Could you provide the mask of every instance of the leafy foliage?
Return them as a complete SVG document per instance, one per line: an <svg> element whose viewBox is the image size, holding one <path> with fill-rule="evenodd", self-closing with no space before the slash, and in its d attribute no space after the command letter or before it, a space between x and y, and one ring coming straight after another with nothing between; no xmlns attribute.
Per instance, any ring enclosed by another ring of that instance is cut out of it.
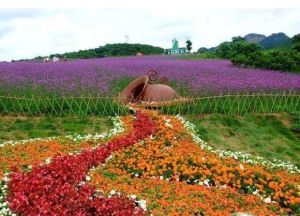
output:
<svg viewBox="0 0 300 216"><path fill-rule="evenodd" d="M285 70L291 71L295 71L299 70L300 66L300 55L293 51L276 50L272 50L268 52L263 53L263 57L260 62L261 66L265 68L278 70L282 70L287 71Z"/></svg>
<svg viewBox="0 0 300 216"><path fill-rule="evenodd" d="M293 43L293 48L295 51L300 52L300 34L295 35L292 39Z"/></svg>
<svg viewBox="0 0 300 216"><path fill-rule="evenodd" d="M186 43L186 47L188 51L191 51L192 47L192 42L189 40L187 40Z"/></svg>
<svg viewBox="0 0 300 216"><path fill-rule="evenodd" d="M231 42L225 42L220 45L217 50L216 53L219 57L224 58L230 59L233 64L234 65L248 67L262 68L269 69L287 71L294 71L296 72L300 70L300 58L299 53L293 50L285 50L275 49L266 51L262 51L262 48L256 43L250 43L240 37L234 37Z"/></svg>

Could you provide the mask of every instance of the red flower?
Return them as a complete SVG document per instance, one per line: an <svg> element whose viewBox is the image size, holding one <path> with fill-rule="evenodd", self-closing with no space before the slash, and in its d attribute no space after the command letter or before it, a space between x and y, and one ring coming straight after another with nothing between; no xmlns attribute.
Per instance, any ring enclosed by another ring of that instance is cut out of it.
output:
<svg viewBox="0 0 300 216"><path fill-rule="evenodd" d="M21 215L107 215L126 215L141 214L144 212L139 208L135 208L133 201L125 197L100 198L94 196L94 189L86 185L79 186L80 182L85 180L85 176L91 167L100 165L115 151L127 147L148 136L156 133L157 127L148 115L138 111L136 114L137 119L134 123L134 129L132 133L118 139L113 140L105 145L92 150L84 150L78 155L69 155L62 157L58 157L53 159L52 163L46 165L34 166L31 172L27 173L17 171L12 173L9 185L9 192L7 198L12 211Z"/></svg>

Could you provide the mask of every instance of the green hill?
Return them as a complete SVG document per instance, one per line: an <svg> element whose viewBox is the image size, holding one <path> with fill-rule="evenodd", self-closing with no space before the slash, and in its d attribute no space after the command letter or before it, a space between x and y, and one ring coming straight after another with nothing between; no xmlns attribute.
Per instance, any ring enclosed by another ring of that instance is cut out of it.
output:
<svg viewBox="0 0 300 216"><path fill-rule="evenodd" d="M262 48L266 49L283 48L291 48L292 46L292 42L291 38L290 38L285 34L281 32L279 33L275 33L265 38L259 42L259 46L260 44Z"/></svg>
<svg viewBox="0 0 300 216"><path fill-rule="evenodd" d="M141 53L144 55L159 54L163 54L164 50L163 48L159 47L155 47L150 45L140 44L116 43L118 44L106 44L105 46L101 46L97 48L84 50L81 50L73 52L68 52L60 54L51 54L49 57L51 58L55 56L60 57L65 57L69 59L80 59L95 58L109 56L127 56L136 55L137 53ZM36 59L41 59L44 57L38 56L40 57L36 57Z"/></svg>
<svg viewBox="0 0 300 216"><path fill-rule="evenodd" d="M274 49L291 49L293 45L292 44L292 39L284 33L282 32L278 32L280 33L274 33L268 36L262 35L264 34L250 33L248 34L243 37L246 41L251 43L255 43L261 46L261 48L265 50ZM218 45L219 46L209 48L203 47L202 47L198 49L198 53L212 52L217 50L220 46L222 43Z"/></svg>
<svg viewBox="0 0 300 216"><path fill-rule="evenodd" d="M290 161L300 167L300 115L295 113L294 114L286 113L259 114L250 113L242 116L221 114L205 114L198 116L187 116L190 121L196 125L196 130L199 136L206 141L212 146L217 149L246 152L256 156L261 156L269 160L278 159L285 161Z"/></svg>

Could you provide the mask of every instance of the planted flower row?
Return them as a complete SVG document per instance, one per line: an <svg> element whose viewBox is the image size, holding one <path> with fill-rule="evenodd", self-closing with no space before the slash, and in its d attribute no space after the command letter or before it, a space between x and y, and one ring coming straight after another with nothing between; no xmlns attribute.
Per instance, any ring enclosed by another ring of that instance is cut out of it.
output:
<svg viewBox="0 0 300 216"><path fill-rule="evenodd" d="M223 154L211 148L197 136L191 125L181 117L161 116L154 112L142 110L136 112L136 118L133 124L125 116L123 120L129 133L112 139L109 143L100 145L96 143L88 146L78 153L46 160L42 165L35 165L26 172L17 170L0 183L0 213L7 215L12 214L11 210L19 214L32 215L43 214L98 215L117 214L121 215L144 214L143 210L134 206L138 204L145 209L146 202L148 210L155 215L179 214L229 215L236 212L246 212L259 215L274 215L292 213L297 214L299 205L299 172L290 166L280 166L281 170L270 166L264 166L258 162L253 163L246 160L247 156L238 157L228 154ZM145 199L145 201L136 201L136 197ZM286 167L287 171L281 169ZM105 166L98 166L105 163Z"/></svg>
<svg viewBox="0 0 300 216"><path fill-rule="evenodd" d="M199 144L201 148L216 154L220 156L221 157L231 157L237 160L239 160L245 163L262 165L268 168L275 169L279 169L286 170L291 173L296 173L300 174L300 169L289 161L284 161L276 159L272 161L267 160L262 157L258 156L253 156L253 155L241 152L236 152L225 150L215 149L209 145L197 135L195 129L195 125L194 125L188 121L182 116L176 114L176 118L181 121L184 125L185 128L188 129L194 141L198 143Z"/></svg>
<svg viewBox="0 0 300 216"><path fill-rule="evenodd" d="M270 203L274 201L279 203L282 207L288 210L297 211L300 203L300 199L299 195L300 191L299 185L300 177L297 173L290 173L285 170L272 169L257 163L246 163L233 157L220 157L220 154L200 147L199 143L195 142L194 138L185 128L181 121L173 117L159 116L153 116L159 128L155 137L150 137L131 147L120 152L111 160L111 167L125 171L133 176L137 176L141 178L149 178L153 177L165 179L171 181L183 181L189 184L196 184L211 187L231 187L243 194L253 194L259 196L266 202Z"/></svg>
<svg viewBox="0 0 300 216"><path fill-rule="evenodd" d="M130 131L132 126L132 121L131 117L127 116L128 117L112 117L113 124L113 128L107 132L99 134L87 135L69 135L62 137L39 138L28 140L15 141L11 142L6 142L0 145L0 180L3 176L3 174L11 171L11 167L15 166L21 168L27 168L35 164L39 164L48 158L65 155L71 153L80 152L80 150L87 148L96 147L102 144L112 137L125 132L124 123L126 126L126 131Z"/></svg>
<svg viewBox="0 0 300 216"><path fill-rule="evenodd" d="M102 145L94 149L84 150L79 155L69 155L53 158L51 163L35 166L33 166L31 171L27 172L16 170L9 176L8 189L6 197L10 208L13 212L23 215L92 215L106 215L110 214L121 215L143 214L142 208L135 208L134 202L126 197L120 196L113 196L109 198L98 196L93 187L85 185L86 179L86 175L89 169L104 163L113 152L127 147L156 132L156 126L149 116L141 112L136 112L136 119L133 124L133 131L126 135L112 140L105 145Z"/></svg>
<svg viewBox="0 0 300 216"><path fill-rule="evenodd" d="M123 77L127 82L127 80L141 75L141 71L146 72L149 68L153 68L159 71L161 76L165 76L176 83L176 87L186 90L190 93L197 95L201 94L225 92L258 91L279 91L300 90L300 74L280 73L275 71L235 67L227 60L214 60L188 61L175 58L160 56L149 56L147 57L117 57L101 59L86 59L77 60L55 64L46 64L28 61L24 62L4 63L0 63L0 85L1 89L9 91L11 88L18 91L23 94L33 89L37 93L39 89L43 89L42 95L55 93L59 93L65 95L85 95L88 91L94 94L109 95L116 93L116 86Z"/></svg>
<svg viewBox="0 0 300 216"><path fill-rule="evenodd" d="M124 131L123 124L119 116L115 116L117 117L110 117L113 123L113 127L110 131L99 134L98 133L94 134L80 135L72 134L61 137L62 136L56 136L44 138L36 138L24 140L11 141L7 141L0 144L0 148L2 148L8 146L13 146L23 144L29 144L34 142L41 141L45 142L46 141L59 140L64 139L76 142L89 141L98 141L102 139L106 139L111 137L119 133Z"/></svg>
<svg viewBox="0 0 300 216"><path fill-rule="evenodd" d="M121 170L113 167L113 161L109 161L105 166L102 166L90 171L91 180L88 184L101 189L105 195L110 194L110 192L113 188L127 195L133 194L137 194L137 198L146 200L147 205L147 209L151 214L156 216L175 215L212 215L233 215L233 213L244 212L255 215L267 215L271 216L280 215L287 215L287 211L275 203L266 203L258 197L251 194L245 195L230 187L208 187L204 185L190 184L180 181L167 181L166 179L158 177L132 177L132 175Z"/></svg>

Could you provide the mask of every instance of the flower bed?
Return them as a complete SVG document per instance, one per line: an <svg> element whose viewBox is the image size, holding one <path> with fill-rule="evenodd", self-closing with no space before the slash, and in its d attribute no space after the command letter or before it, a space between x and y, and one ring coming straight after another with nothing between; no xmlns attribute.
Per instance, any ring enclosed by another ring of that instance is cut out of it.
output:
<svg viewBox="0 0 300 216"><path fill-rule="evenodd" d="M16 154L20 151L27 155L19 160L20 155L10 160L7 156L0 155L3 171L14 171L4 177L4 181L0 182L0 214L7 215L15 213L22 215L107 215L111 214L120 215L136 215L145 213L157 215L229 215L239 212L245 212L257 215L273 215L298 214L300 205L299 169L291 164L276 165L241 154L224 152L212 149L198 137L194 133L193 126L181 117L160 115L156 112L146 110L135 107L136 116L133 121L129 116L122 119L126 132L112 138L108 143L84 141L80 142L71 142L64 139L47 141L32 142L21 145L7 145L1 148ZM13 165L13 159L17 159L16 168L12 170L3 164Z"/></svg>
<svg viewBox="0 0 300 216"><path fill-rule="evenodd" d="M193 140L199 144L201 148L216 154L220 157L231 157L237 160L239 160L245 163L253 164L260 164L266 167L273 169L282 169L286 170L291 173L298 173L299 175L300 171L299 168L290 162L288 161L284 161L276 159L273 159L273 161L269 161L264 159L263 157L257 156L256 157L250 154L245 153L241 152L236 152L223 150L215 149L210 146L204 141L199 137L196 134L195 130L195 126L186 120L181 116L176 114L176 118L182 122L180 123L183 123L185 128L189 130L190 135L192 136Z"/></svg>
<svg viewBox="0 0 300 216"><path fill-rule="evenodd" d="M143 75L151 68L157 70L161 76L165 76L172 81L176 90L186 92L190 95L217 94L223 92L253 92L287 91L300 89L300 74L281 73L277 71L248 68L233 67L230 61L226 60L211 60L209 59L197 61L176 59L169 56L144 56L142 57L112 57L97 59L85 59L45 64L41 62L24 61L11 63L0 63L0 87L9 93L16 92L21 95L34 93L38 94L39 91L43 90L42 94L48 94L57 93L65 95L79 95L92 93L94 95L112 95L120 91L119 86L131 79L138 76Z"/></svg>
<svg viewBox="0 0 300 216"><path fill-rule="evenodd" d="M218 188L187 184L186 182L176 181L168 181L164 179L143 177L139 178L134 178L129 174L121 170L113 168L109 163L107 166L98 168L90 172L91 180L89 184L97 188L101 188L103 194L105 195L109 194L110 190L113 188L125 194L136 194L138 198L146 200L148 210L154 215L211 215L230 215L235 212L247 212L256 215L275 215L287 213L285 209L281 208L278 204L267 204L257 196L253 195L245 195L241 194L236 190L230 187L224 187Z"/></svg>
<svg viewBox="0 0 300 216"><path fill-rule="evenodd" d="M136 112L136 120L133 124L133 131L126 135L112 140L106 144L93 149L81 151L79 155L69 155L53 158L52 163L37 166L33 166L30 172L25 172L16 170L9 176L7 198L8 203L11 210L22 215L82 215L107 215L111 214L118 215L124 215L143 214L142 208L135 208L134 201L122 196L106 198L101 196L97 196L93 187L86 186L85 181L89 179L86 175L89 169L105 162L112 152L129 146L151 134L155 134L156 126L148 116L140 112Z"/></svg>
<svg viewBox="0 0 300 216"><path fill-rule="evenodd" d="M299 196L300 190L299 184L300 180L299 172L297 168L290 170L295 173L287 172L284 166L274 169L264 164L246 162L237 157L222 157L214 151L208 151L207 148L202 148L199 144L179 120L171 116L157 116L156 119L159 129L157 136L148 138L130 148L117 153L110 163L112 167L125 171L134 176L150 178L153 177L160 178L172 181L183 181L189 184L205 185L209 187L231 187L243 194L253 194L258 196L267 202L274 202L278 203L283 207L289 210L294 210L299 208L300 198Z"/></svg>
<svg viewBox="0 0 300 216"><path fill-rule="evenodd" d="M25 169L35 164L39 164L48 158L65 155L76 152L89 148L97 146L102 144L110 138L116 135L125 131L123 124L124 122L127 131L132 131L132 120L129 116L121 118L119 117L112 118L114 127L108 132L105 132L101 134L87 135L83 136L77 135L68 135L64 137L52 137L43 139L39 138L27 140L5 142L5 143L0 144L0 179L2 178L4 173L9 172L13 166Z"/></svg>

